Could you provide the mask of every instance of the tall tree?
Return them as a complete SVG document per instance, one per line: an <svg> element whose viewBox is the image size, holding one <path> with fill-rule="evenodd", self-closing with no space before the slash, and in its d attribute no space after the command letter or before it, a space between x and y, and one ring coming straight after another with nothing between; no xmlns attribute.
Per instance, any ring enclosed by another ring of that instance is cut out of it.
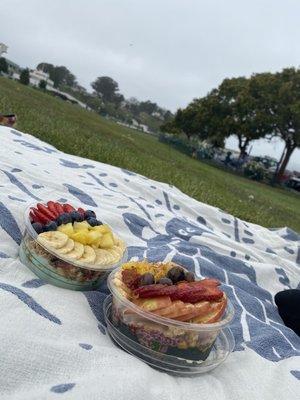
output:
<svg viewBox="0 0 300 400"><path fill-rule="evenodd" d="M7 73L8 73L8 66L5 58L4 57L0 57L0 72Z"/></svg>
<svg viewBox="0 0 300 400"><path fill-rule="evenodd" d="M93 82L91 84L92 87L98 96L101 97L104 102L113 102L116 95L119 90L118 83L110 77L104 76L103 77L99 77Z"/></svg>
<svg viewBox="0 0 300 400"><path fill-rule="evenodd" d="M54 66L53 64L42 62L37 65L37 69L49 74L50 79L54 82L54 87L58 88L59 86L64 85L71 87L75 86L77 84L76 79L76 77L64 66Z"/></svg>
<svg viewBox="0 0 300 400"><path fill-rule="evenodd" d="M285 171L291 156L296 148L300 146L300 69L290 68L286 68L280 72L273 74L269 73L263 74L256 74L251 78L252 90L257 92L260 99L260 106L259 111L268 125L269 136L276 136L282 139L285 144L284 150L278 166L276 179L280 181Z"/></svg>
<svg viewBox="0 0 300 400"><path fill-rule="evenodd" d="M27 85L30 83L30 76L29 69L27 68L25 69L23 69L20 75L20 78L19 79L22 84Z"/></svg>

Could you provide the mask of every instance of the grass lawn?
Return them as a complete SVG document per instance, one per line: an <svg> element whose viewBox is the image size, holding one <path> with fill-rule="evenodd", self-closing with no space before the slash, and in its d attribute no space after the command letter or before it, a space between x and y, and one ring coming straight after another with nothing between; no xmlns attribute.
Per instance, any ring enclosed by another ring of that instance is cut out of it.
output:
<svg viewBox="0 0 300 400"><path fill-rule="evenodd" d="M122 127L103 118L92 112L87 111L37 90L2 77L0 81L0 113L16 113L18 118L17 129L28 132L65 152L122 167L139 173L156 180L167 182L176 186L182 191L198 200L220 208L242 219L268 227L277 227L288 226L299 232L300 228L300 197L296 194L245 179L193 159L173 149L165 144L159 143L155 137ZM253 201L249 196L254 195Z"/></svg>

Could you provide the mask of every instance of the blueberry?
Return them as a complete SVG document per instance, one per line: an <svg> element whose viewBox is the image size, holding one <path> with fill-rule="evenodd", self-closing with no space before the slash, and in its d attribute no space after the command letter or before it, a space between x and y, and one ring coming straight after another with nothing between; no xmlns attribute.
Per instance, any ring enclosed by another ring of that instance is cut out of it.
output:
<svg viewBox="0 0 300 400"><path fill-rule="evenodd" d="M98 222L96 218L92 217L93 218L88 218L87 221L89 225L93 227L98 225Z"/></svg>
<svg viewBox="0 0 300 400"><path fill-rule="evenodd" d="M64 213L60 215L56 220L57 225L60 226L60 225L65 224L72 222L72 218L70 214L71 213Z"/></svg>
<svg viewBox="0 0 300 400"><path fill-rule="evenodd" d="M160 279L159 279L158 283L161 284L170 286L174 284L173 283L171 279L164 277Z"/></svg>
<svg viewBox="0 0 300 400"><path fill-rule="evenodd" d="M153 274L149 273L146 273L144 274L140 277L139 286L142 286L154 284L155 282Z"/></svg>
<svg viewBox="0 0 300 400"><path fill-rule="evenodd" d="M32 226L36 232L38 234L42 233L44 230L44 228L42 224L38 222L36 222L32 224Z"/></svg>
<svg viewBox="0 0 300 400"><path fill-rule="evenodd" d="M84 214L85 219L87 219L87 220L91 218L96 218L96 215L94 211L90 210L86 210Z"/></svg>
<svg viewBox="0 0 300 400"><path fill-rule="evenodd" d="M103 225L103 222L99 220L97 220L97 225Z"/></svg>
<svg viewBox="0 0 300 400"><path fill-rule="evenodd" d="M72 221L73 222L82 222L84 220L84 216L80 213L77 211L72 211L70 214Z"/></svg>
<svg viewBox="0 0 300 400"><path fill-rule="evenodd" d="M169 270L167 274L167 278L171 279L174 284L185 279L185 274L183 268L176 266L174 266Z"/></svg>
<svg viewBox="0 0 300 400"><path fill-rule="evenodd" d="M51 222L46 225L45 224L44 230L47 231L53 231L57 230L57 226L56 222L53 221Z"/></svg>
<svg viewBox="0 0 300 400"><path fill-rule="evenodd" d="M185 275L185 279L187 282L191 282L195 281L195 277L194 273L190 272L186 272Z"/></svg>

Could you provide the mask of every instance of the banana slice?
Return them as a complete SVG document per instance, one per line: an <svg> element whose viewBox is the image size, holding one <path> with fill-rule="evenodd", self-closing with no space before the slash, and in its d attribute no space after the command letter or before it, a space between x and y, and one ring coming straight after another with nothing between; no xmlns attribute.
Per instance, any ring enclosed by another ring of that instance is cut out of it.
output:
<svg viewBox="0 0 300 400"><path fill-rule="evenodd" d="M66 258L68 258L76 260L80 259L83 256L84 252L84 245L78 242L74 241L74 246L73 250L66 254Z"/></svg>
<svg viewBox="0 0 300 400"><path fill-rule="evenodd" d="M111 249L106 250L111 254L112 258L112 261L110 262L114 263L118 262L120 260L121 256L120 252L113 248Z"/></svg>
<svg viewBox="0 0 300 400"><path fill-rule="evenodd" d="M95 262L96 258L96 254L94 250L91 246L85 245L84 247L84 251L83 256L77 261L85 263L92 264Z"/></svg>
<svg viewBox="0 0 300 400"><path fill-rule="evenodd" d="M65 246L59 249L57 249L57 253L63 255L68 255L66 254L70 252L74 249L75 243L72 239L68 239L68 240Z"/></svg>
<svg viewBox="0 0 300 400"><path fill-rule="evenodd" d="M104 266L113 263L113 257L109 252L108 250L104 249L97 249L96 251L95 249L96 257L95 264L99 266Z"/></svg>
<svg viewBox="0 0 300 400"><path fill-rule="evenodd" d="M38 235L37 240L41 245L55 249L60 249L64 247L67 243L69 239L67 235L61 232L57 231L50 231L48 232L44 232Z"/></svg>

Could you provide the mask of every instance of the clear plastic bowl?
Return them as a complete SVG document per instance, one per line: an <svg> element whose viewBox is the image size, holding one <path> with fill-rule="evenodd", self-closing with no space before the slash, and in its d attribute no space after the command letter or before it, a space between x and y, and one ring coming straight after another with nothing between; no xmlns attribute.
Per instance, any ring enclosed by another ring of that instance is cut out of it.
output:
<svg viewBox="0 0 300 400"><path fill-rule="evenodd" d="M91 290L97 288L103 280L105 280L110 272L114 269L118 267L127 260L127 250L126 248L121 259L116 264L104 266L97 268L92 268L91 265L68 259L53 252L41 245L36 239L38 235L32 226L29 218L30 206L26 210L24 214L25 228L21 244L19 250L19 255L21 262L27 266L33 273L43 280L53 285L72 290Z"/></svg>
<svg viewBox="0 0 300 400"><path fill-rule="evenodd" d="M233 350L235 345L233 334L229 328L225 328L220 331L214 343L208 356L205 360L190 360L175 356L161 353L153 350L139 343L135 340L125 335L112 320L112 295L106 297L103 306L107 332L114 343L133 356L145 362L154 368L174 375L183 376L196 376L210 371L214 369L226 360L229 355Z"/></svg>
<svg viewBox="0 0 300 400"><path fill-rule="evenodd" d="M178 321L159 316L143 310L122 295L114 283L114 277L121 269L116 269L109 274L108 281L108 286L112 294L111 319L112 324L124 335L131 340L147 348L159 353L183 359L189 362L203 361L207 358L211 350L220 331L228 326L234 315L234 310L229 300L225 312L220 321L209 324L196 324Z"/></svg>

